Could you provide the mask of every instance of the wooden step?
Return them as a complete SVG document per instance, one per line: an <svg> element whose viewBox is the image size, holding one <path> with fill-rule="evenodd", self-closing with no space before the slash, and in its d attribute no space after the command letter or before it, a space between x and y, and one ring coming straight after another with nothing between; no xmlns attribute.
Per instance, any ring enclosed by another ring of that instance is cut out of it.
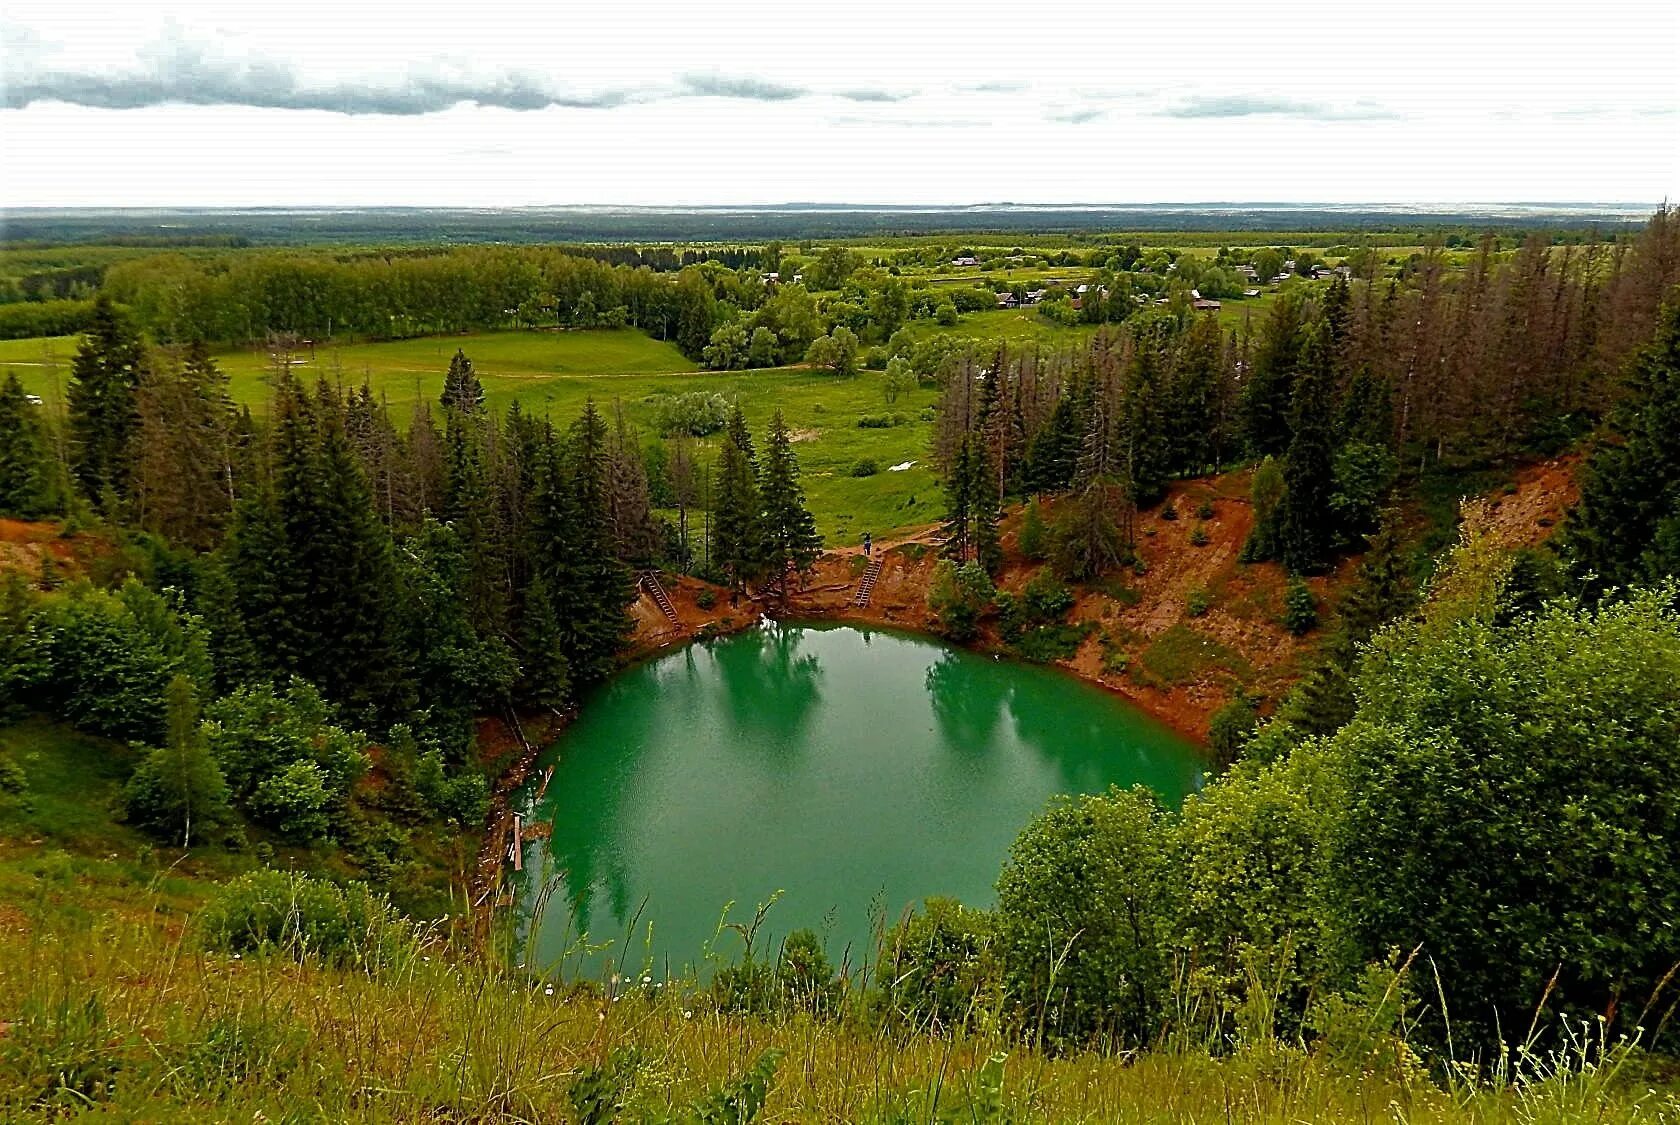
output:
<svg viewBox="0 0 1680 1125"><path fill-rule="evenodd" d="M883 568L884 556L876 556L870 563L863 575L852 601L854 607L867 607L870 601L877 580Z"/></svg>
<svg viewBox="0 0 1680 1125"><path fill-rule="evenodd" d="M652 598L671 624L679 624L679 619L667 594L656 575L651 572L641 574L640 583Z"/></svg>

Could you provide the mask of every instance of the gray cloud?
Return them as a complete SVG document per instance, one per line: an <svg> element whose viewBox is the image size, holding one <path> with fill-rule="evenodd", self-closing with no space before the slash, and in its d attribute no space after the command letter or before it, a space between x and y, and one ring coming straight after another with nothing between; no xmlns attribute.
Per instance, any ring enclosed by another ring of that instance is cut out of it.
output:
<svg viewBox="0 0 1680 1125"><path fill-rule="evenodd" d="M907 100L914 95L908 92L898 92L883 90L861 89L836 91L835 96L845 100L868 103L895 103Z"/></svg>
<svg viewBox="0 0 1680 1125"><path fill-rule="evenodd" d="M442 111L463 103L524 112L554 107L607 110L628 105L680 98L714 98L768 102L784 102L822 95L820 91L753 78L698 73L681 76L674 85L575 90L560 88L535 75L512 74L491 78L441 78L419 73L385 85L352 84L306 85L288 64L266 59L234 60L211 56L201 47L172 34L147 46L140 54L140 67L130 72L100 73L15 67L0 91L0 107L23 108L37 102L57 101L101 109L130 109L169 104L315 110L347 115L418 115ZM854 102L897 102L911 96L884 90L850 89L833 95Z"/></svg>
<svg viewBox="0 0 1680 1125"><path fill-rule="evenodd" d="M1074 124L1082 124L1105 116L1105 111L1093 109L1079 109L1055 113L1047 115L1047 119L1056 122Z"/></svg>
<svg viewBox="0 0 1680 1125"><path fill-rule="evenodd" d="M1024 82L998 80L966 85L959 88L965 92L988 93L1016 93L1025 91L1029 85Z"/></svg>
<svg viewBox="0 0 1680 1125"><path fill-rule="evenodd" d="M813 92L805 88L785 85L751 78L737 78L706 74L692 74L681 77L679 96L710 97L773 102L794 100L809 96Z"/></svg>
<svg viewBox="0 0 1680 1125"><path fill-rule="evenodd" d="M1357 102L1349 106L1338 106L1327 103L1302 101L1280 98L1235 95L1231 96L1190 96L1158 112L1159 116L1191 119L1260 116L1283 116L1326 121L1379 120L1398 118L1393 112L1366 101Z"/></svg>

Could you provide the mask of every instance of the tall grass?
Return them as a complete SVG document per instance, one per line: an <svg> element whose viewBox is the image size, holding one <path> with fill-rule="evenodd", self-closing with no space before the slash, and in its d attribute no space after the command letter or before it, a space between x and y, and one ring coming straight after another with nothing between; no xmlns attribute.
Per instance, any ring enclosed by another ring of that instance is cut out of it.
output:
<svg viewBox="0 0 1680 1125"><path fill-rule="evenodd" d="M1680 1121L1680 1098L1628 1082L1637 1050L1584 1029L1546 1057L1509 1057L1487 1075L1462 1071L1442 1085L1404 1066L1342 1066L1266 1032L1263 1012L1221 1058L1194 1044L1166 1045L1134 1057L1039 1053L982 1030L942 1036L900 1031L879 1020L821 1018L804 1009L753 1019L721 1011L693 981L614 988L546 981L502 958L472 956L437 935L413 931L411 954L361 968L294 949L213 953L179 899L159 884L134 888L120 910L82 914L64 907L84 892L62 880L0 906L0 1120L44 1120L82 1112L113 1120L426 1121L911 1121L1238 1122L1362 1121L1527 1123Z"/></svg>

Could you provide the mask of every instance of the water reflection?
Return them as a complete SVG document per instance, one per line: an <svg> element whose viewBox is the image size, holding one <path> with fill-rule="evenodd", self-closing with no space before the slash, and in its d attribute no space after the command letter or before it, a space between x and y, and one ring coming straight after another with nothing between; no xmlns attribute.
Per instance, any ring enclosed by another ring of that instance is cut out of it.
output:
<svg viewBox="0 0 1680 1125"><path fill-rule="evenodd" d="M736 918L780 889L786 891L766 929L782 935L800 926L831 926L834 950L869 942L871 905L894 916L905 903L941 893L984 906L1015 834L1052 794L1143 783L1173 802L1195 782L1200 761L1185 743L1113 698L1050 671L997 661L897 633L790 625L759 629L682 650L628 671L586 703L581 717L543 761L557 766L553 782L536 812L554 826L548 854L561 878L540 936L539 958L557 958L569 937L586 930L594 942L619 939L644 905L643 926L627 956L639 963L647 924L655 931L650 953L678 964L697 962L725 904L734 901ZM534 869L519 890L521 906L536 909L543 848L527 852Z"/></svg>
<svg viewBox="0 0 1680 1125"><path fill-rule="evenodd" d="M710 652L719 672L733 721L743 740L784 752L793 750L821 697L822 667L816 653L801 653L806 632L801 628L767 625L711 645Z"/></svg>
<svg viewBox="0 0 1680 1125"><path fill-rule="evenodd" d="M956 752L979 758L992 746L1005 703L1010 695L1010 687L1003 678L976 673L972 655L947 649L926 671L924 680L930 706L946 743Z"/></svg>

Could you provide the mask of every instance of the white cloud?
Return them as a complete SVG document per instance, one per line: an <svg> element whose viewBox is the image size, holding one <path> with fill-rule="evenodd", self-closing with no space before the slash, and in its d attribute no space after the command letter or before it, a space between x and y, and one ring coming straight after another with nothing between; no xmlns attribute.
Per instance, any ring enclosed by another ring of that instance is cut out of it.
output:
<svg viewBox="0 0 1680 1125"><path fill-rule="evenodd" d="M0 201L14 205L728 203L828 200L910 202L1273 199L1343 200L1650 199L1679 195L1680 13L1667 0L1603 0L1588 25L1564 6L1432 0L1385 8L1324 1L1020 10L1017 5L916 5L874 0L636 6L530 5L500 0L448 7L314 0L250 10L223 3L115 4L15 0L7 5L0 143L7 155Z"/></svg>

